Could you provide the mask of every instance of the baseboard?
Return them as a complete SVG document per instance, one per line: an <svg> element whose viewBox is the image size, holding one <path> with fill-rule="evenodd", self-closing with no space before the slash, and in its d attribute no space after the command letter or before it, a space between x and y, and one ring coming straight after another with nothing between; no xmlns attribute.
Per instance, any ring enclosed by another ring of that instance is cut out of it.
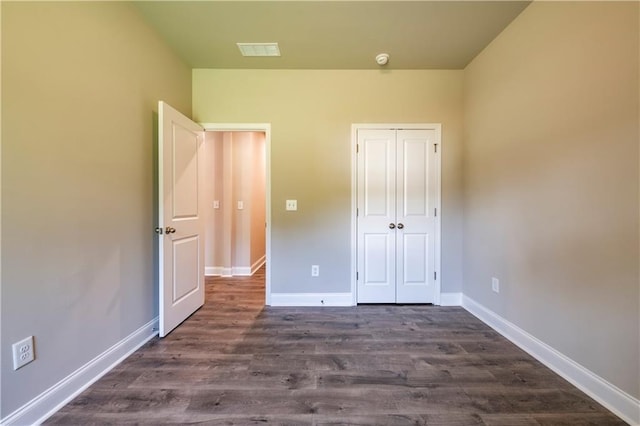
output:
<svg viewBox="0 0 640 426"><path fill-rule="evenodd" d="M266 254L259 259L251 266L251 275L252 275L266 263Z"/></svg>
<svg viewBox="0 0 640 426"><path fill-rule="evenodd" d="M271 293L271 306L353 306L353 299L351 293Z"/></svg>
<svg viewBox="0 0 640 426"><path fill-rule="evenodd" d="M127 357L152 338L158 334L158 318L155 318L92 360L51 387L5 418L0 420L1 425L29 425L40 424L56 412Z"/></svg>
<svg viewBox="0 0 640 426"><path fill-rule="evenodd" d="M552 370L631 425L640 425L640 401L574 361L558 351L472 299L463 295L462 300L462 306L468 311Z"/></svg>
<svg viewBox="0 0 640 426"><path fill-rule="evenodd" d="M214 266L206 266L205 269L205 276L218 276L222 275L222 267Z"/></svg>
<svg viewBox="0 0 640 426"><path fill-rule="evenodd" d="M235 266L231 268L231 275L234 276L250 276L251 274L251 268L249 267L241 267Z"/></svg>
<svg viewBox="0 0 640 426"><path fill-rule="evenodd" d="M458 292L459 293L441 293L440 298L440 306L462 306L462 293Z"/></svg>
<svg viewBox="0 0 640 426"><path fill-rule="evenodd" d="M219 266L211 266L205 267L205 276L250 276L254 274L257 270L265 264L266 260L266 255L258 259L254 264L249 267L237 267L227 268Z"/></svg>
<svg viewBox="0 0 640 426"><path fill-rule="evenodd" d="M219 266L206 266L205 269L205 276L232 276L232 268L227 268Z"/></svg>

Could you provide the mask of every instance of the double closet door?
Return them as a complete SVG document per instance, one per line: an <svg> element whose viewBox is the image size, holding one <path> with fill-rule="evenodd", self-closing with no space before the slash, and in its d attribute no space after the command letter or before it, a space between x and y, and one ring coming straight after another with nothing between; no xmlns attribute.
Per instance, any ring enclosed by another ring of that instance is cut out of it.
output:
<svg viewBox="0 0 640 426"><path fill-rule="evenodd" d="M436 243L435 239L438 189L437 155L439 134L433 129L408 130L392 129L358 129L357 137L357 303L434 303L436 294Z"/></svg>

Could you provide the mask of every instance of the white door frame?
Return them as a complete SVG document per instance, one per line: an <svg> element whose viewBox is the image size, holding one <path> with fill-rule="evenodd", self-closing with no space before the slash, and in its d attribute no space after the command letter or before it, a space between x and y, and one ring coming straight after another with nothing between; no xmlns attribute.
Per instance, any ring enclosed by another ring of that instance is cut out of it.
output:
<svg viewBox="0 0 640 426"><path fill-rule="evenodd" d="M351 145L352 161L351 172L352 170L351 183L351 284L352 304L357 306L357 283L356 279L357 267L357 180L357 136L358 130L371 129L393 129L397 130L406 129L426 129L435 131L438 144L438 154L435 159L436 165L436 199L436 206L438 214L435 218L435 270L436 274L435 287L435 298L434 305L440 305L441 301L441 219L442 215L441 202L441 162L443 145L441 135L441 123L357 123L352 125Z"/></svg>
<svg viewBox="0 0 640 426"><path fill-rule="evenodd" d="M265 305L271 305L271 264L270 260L271 256L271 181L270 157L271 137L271 123L199 123L206 131L229 132L248 132L252 131L265 133L265 172L266 186L265 190L266 206L266 228L265 232L266 242L266 252L265 295Z"/></svg>

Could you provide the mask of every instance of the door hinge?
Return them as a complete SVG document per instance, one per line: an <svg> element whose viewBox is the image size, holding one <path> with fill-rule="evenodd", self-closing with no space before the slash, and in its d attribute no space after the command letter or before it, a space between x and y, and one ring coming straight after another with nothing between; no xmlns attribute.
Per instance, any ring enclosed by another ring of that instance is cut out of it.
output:
<svg viewBox="0 0 640 426"><path fill-rule="evenodd" d="M438 145L439 144L434 144L434 152L437 153L438 151L437 149Z"/></svg>
<svg viewBox="0 0 640 426"><path fill-rule="evenodd" d="M437 208L434 208L434 217L437 217Z"/></svg>
<svg viewBox="0 0 640 426"><path fill-rule="evenodd" d="M434 280L437 280L437 273L438 272L434 271Z"/></svg>
<svg viewBox="0 0 640 426"><path fill-rule="evenodd" d="M356 211L356 215L358 218L359 214L359 208L357 208Z"/></svg>
<svg viewBox="0 0 640 426"><path fill-rule="evenodd" d="M359 144L356 144L356 153L359 153Z"/></svg>
<svg viewBox="0 0 640 426"><path fill-rule="evenodd" d="M360 279L359 278L359 272L356 272L356 280Z"/></svg>

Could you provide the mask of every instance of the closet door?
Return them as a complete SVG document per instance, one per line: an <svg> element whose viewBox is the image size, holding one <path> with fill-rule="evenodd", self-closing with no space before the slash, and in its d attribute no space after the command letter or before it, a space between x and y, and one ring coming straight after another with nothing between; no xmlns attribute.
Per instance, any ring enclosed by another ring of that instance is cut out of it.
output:
<svg viewBox="0 0 640 426"><path fill-rule="evenodd" d="M435 299L435 212L437 192L435 149L436 132L432 130L386 130L358 130L357 186L357 303L433 303Z"/></svg>
<svg viewBox="0 0 640 426"><path fill-rule="evenodd" d="M358 303L394 303L396 296L396 227L396 130L359 130L358 135L358 147L357 172L358 186L357 202L358 208L357 252L358 272L357 299Z"/></svg>
<svg viewBox="0 0 640 426"><path fill-rule="evenodd" d="M396 140L396 253L396 303L433 303L435 298L435 246L434 242L436 186L435 171L435 130L398 130Z"/></svg>

